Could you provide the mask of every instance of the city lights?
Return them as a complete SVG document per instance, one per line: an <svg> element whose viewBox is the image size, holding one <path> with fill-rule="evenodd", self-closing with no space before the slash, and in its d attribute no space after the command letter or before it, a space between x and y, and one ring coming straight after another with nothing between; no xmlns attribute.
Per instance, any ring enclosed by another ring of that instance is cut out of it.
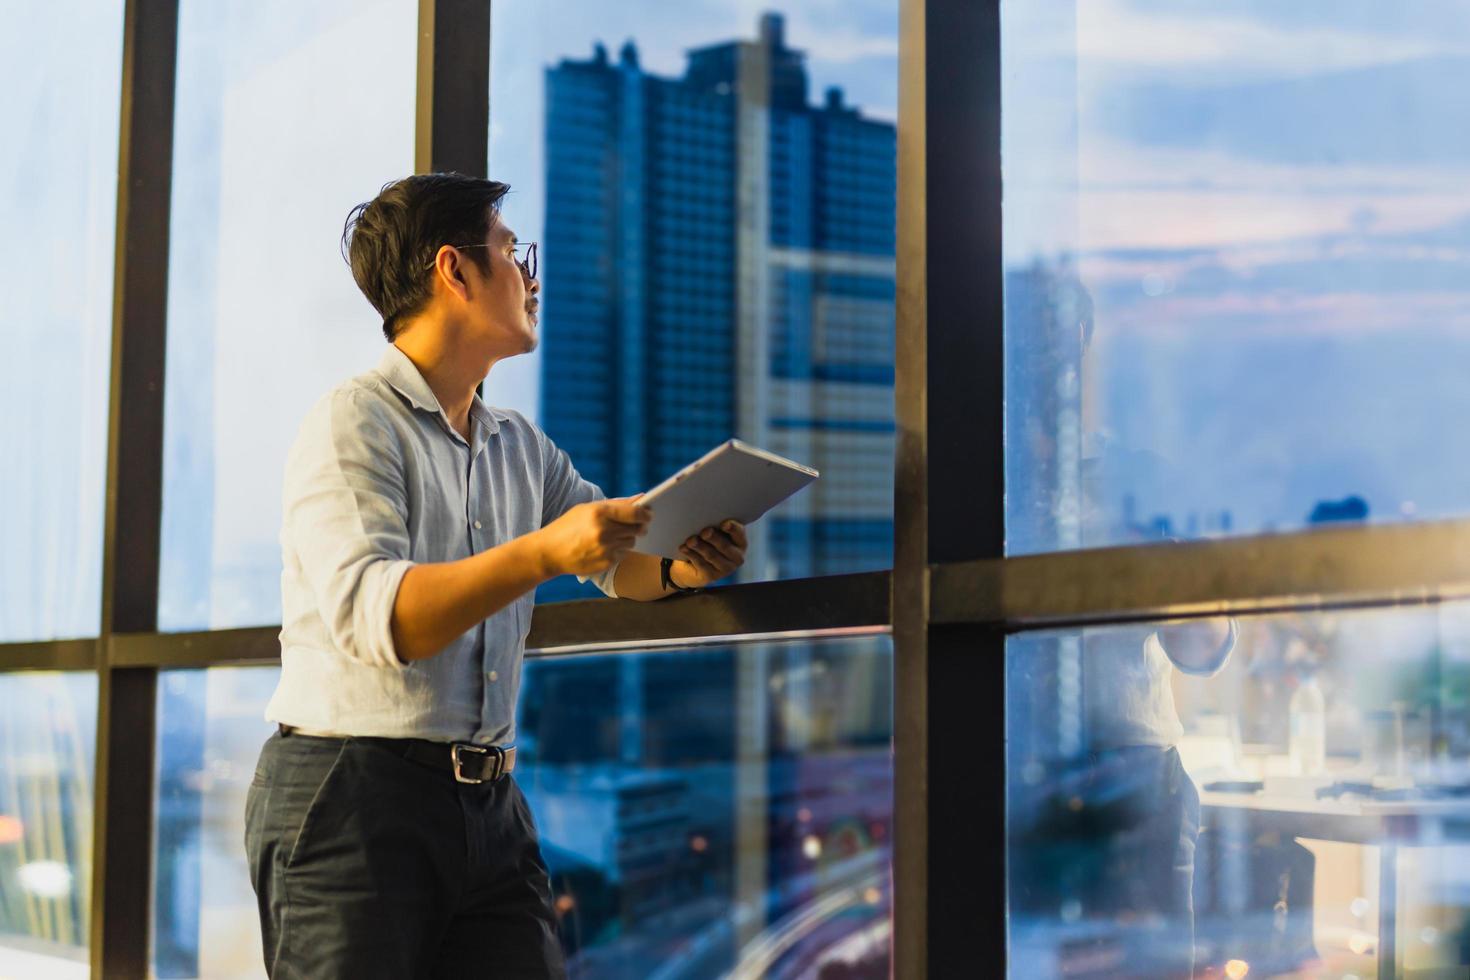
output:
<svg viewBox="0 0 1470 980"><path fill-rule="evenodd" d="M17 873L22 889L41 898L60 898L70 894L73 878L72 873L66 865L55 861L38 861L22 865L18 868Z"/></svg>

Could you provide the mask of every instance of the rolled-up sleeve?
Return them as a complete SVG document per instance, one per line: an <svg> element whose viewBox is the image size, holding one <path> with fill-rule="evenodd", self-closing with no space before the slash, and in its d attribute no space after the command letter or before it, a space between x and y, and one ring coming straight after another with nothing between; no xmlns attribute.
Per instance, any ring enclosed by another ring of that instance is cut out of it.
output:
<svg viewBox="0 0 1470 980"><path fill-rule="evenodd" d="M542 523L543 527L559 518L574 506L605 498L604 492L596 485L582 478L573 465L567 453L556 446L552 440L538 429L537 433L542 445L543 477L543 504ZM607 570L591 576L577 576L580 582L592 581L606 596L617 598L614 582L620 562L615 562Z"/></svg>
<svg viewBox="0 0 1470 980"><path fill-rule="evenodd" d="M1227 620L1227 635L1213 653L1209 660L1197 665L1181 664L1166 648L1157 632L1150 635L1149 640L1156 643L1175 668L1185 674L1197 677L1213 677L1222 670L1238 643L1239 632L1237 621L1232 617Z"/></svg>
<svg viewBox="0 0 1470 980"><path fill-rule="evenodd" d="M320 402L309 415L287 459L283 502L285 546L295 555L329 637L338 651L367 665L401 667L392 639L391 617L399 585L411 565L404 464L395 434L381 413L355 391L341 389Z"/></svg>

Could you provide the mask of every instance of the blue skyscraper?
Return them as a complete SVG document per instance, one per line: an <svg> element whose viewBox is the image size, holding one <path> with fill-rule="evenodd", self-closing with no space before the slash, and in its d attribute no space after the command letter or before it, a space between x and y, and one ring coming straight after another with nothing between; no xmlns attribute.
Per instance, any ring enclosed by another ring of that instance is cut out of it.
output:
<svg viewBox="0 0 1470 980"><path fill-rule="evenodd" d="M804 54L785 45L781 17L767 13L755 41L735 40L691 50L683 77L666 79L643 71L631 40L614 63L600 44L589 60L565 60L547 71L547 204L544 249L547 272L541 419L548 433L569 452L583 474L615 496L643 491L732 435L819 468L824 479L754 527L748 578L789 577L888 567L892 545L895 133L893 124L865 118L833 88L820 106L809 103Z"/></svg>

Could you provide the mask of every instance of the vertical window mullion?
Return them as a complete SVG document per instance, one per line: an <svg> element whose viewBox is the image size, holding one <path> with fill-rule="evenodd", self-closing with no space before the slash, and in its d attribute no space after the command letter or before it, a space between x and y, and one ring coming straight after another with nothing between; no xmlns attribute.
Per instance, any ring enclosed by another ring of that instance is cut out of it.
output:
<svg viewBox="0 0 1470 980"><path fill-rule="evenodd" d="M118 633L153 633L157 622L162 485L164 372L178 0L127 0L124 24L123 80L121 91L112 352L101 631L99 671L91 913L91 963L93 976L142 976L147 975L155 756L156 667L111 667L109 638Z"/></svg>

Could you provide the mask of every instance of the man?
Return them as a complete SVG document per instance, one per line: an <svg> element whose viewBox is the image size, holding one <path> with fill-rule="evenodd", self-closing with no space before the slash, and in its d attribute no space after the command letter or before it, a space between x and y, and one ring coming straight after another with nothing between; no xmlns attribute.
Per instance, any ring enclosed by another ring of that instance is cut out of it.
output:
<svg viewBox="0 0 1470 980"><path fill-rule="evenodd" d="M1057 972L1079 977L1121 975L1120 960L1128 962L1128 975L1188 978L1194 970L1194 856L1200 832L1199 795L1176 749L1184 731L1171 691L1174 672L1208 678L1221 670L1237 644L1238 628L1232 618L1208 618L1159 624L1109 626L1081 631L1081 662L1072 667L1075 692L1064 706L1056 653L1043 654L1041 646L1014 660L1008 684L1015 697L1049 702L1078 722L1079 742L1042 763L1027 757L1047 747L1039 732L1024 732L1014 739L1010 804L1010 899L1013 913L1041 927L1034 945ZM1132 524L1120 502L1131 484L1169 488L1173 483L1166 460L1111 444L1099 433L1087 439L1079 469L1081 545L1092 548L1147 541L1153 530ZM1089 352L1093 329L1093 302L1079 279L1069 274L1049 274L1035 288L1046 296L1060 336L1073 335L1083 357ZM1066 935L1060 950L1051 949L1058 919ZM1076 323L1076 334L1059 327Z"/></svg>
<svg viewBox="0 0 1470 980"><path fill-rule="evenodd" d="M377 368L336 388L311 410L288 457L284 481L282 674L266 715L281 728L264 746L247 801L247 850L261 918L266 968L273 978L542 977L564 975L546 873L531 815L513 779L516 696L536 585L562 573L593 580L606 594L645 601L709 585L743 564L745 528L731 521L688 540L677 563L630 551L652 515L636 498L606 500L536 426L514 411L486 407L475 390L498 361L535 349L537 298L533 245L523 247L498 213L507 185L451 173L401 179L350 213L343 239L355 281L380 315L390 344Z"/></svg>

